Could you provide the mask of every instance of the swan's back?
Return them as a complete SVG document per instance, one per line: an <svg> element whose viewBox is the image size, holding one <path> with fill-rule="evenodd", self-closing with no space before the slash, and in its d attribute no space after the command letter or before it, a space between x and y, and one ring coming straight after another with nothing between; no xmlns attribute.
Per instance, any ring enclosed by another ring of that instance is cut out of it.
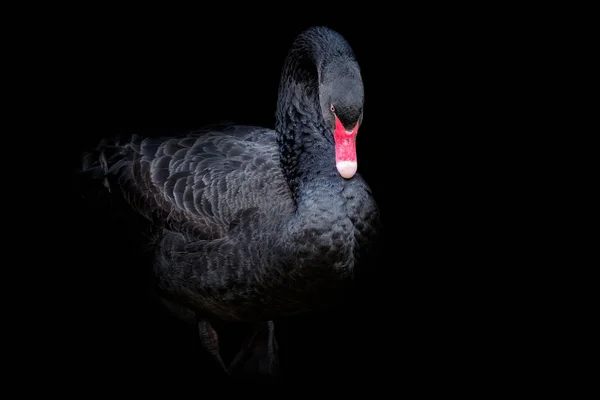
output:
<svg viewBox="0 0 600 400"><path fill-rule="evenodd" d="M275 139L275 132L269 129L247 126L229 126L224 128L207 129L176 138L150 138L134 137L129 143L116 147L102 149L101 163L111 179L108 184L112 191L121 191L132 206L139 212L157 224L176 231L191 234L198 239L214 239L224 236L244 213L254 209L275 218L294 210L290 193L279 166L279 154Z"/></svg>

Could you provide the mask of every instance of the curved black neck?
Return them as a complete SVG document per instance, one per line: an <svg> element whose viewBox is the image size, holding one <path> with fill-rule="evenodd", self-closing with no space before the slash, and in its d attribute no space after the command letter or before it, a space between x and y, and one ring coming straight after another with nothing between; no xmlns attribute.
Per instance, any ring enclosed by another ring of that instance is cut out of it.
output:
<svg viewBox="0 0 600 400"><path fill-rule="evenodd" d="M321 72L326 64L333 59L347 58L347 62L355 62L349 46L338 34L325 28L317 28L303 32L292 45L284 64L279 90L279 95L276 116L276 124L277 138L280 149L282 169L296 201L304 183L319 181L319 177L332 177L344 181L336 172L335 163L335 149L331 129L324 121L321 109L319 94L319 87Z"/></svg>

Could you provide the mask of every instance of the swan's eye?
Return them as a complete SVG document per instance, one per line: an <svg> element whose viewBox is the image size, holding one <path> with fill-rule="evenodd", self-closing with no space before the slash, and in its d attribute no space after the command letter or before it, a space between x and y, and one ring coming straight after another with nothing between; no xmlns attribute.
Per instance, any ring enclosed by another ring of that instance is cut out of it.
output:
<svg viewBox="0 0 600 400"><path fill-rule="evenodd" d="M330 105L330 111L333 113L335 113L335 109L333 105Z"/></svg>

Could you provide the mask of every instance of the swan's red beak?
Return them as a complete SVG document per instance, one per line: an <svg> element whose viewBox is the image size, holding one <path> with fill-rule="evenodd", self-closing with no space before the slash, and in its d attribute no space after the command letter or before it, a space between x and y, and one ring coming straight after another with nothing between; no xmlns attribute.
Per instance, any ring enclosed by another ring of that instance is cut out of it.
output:
<svg viewBox="0 0 600 400"><path fill-rule="evenodd" d="M336 167L341 176L347 179L353 178L357 170L356 138L358 130L358 122L352 130L348 131L343 125L336 115L335 117L335 128L334 135L336 159Z"/></svg>

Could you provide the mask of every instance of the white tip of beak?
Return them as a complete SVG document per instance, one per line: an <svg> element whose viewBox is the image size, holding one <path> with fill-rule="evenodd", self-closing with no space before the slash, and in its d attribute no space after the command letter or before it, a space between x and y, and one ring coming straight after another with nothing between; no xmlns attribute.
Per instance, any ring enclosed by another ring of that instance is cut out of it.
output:
<svg viewBox="0 0 600 400"><path fill-rule="evenodd" d="M353 177L357 171L357 162L353 161L340 161L336 163L336 165L337 169L341 176L346 179L349 179Z"/></svg>

